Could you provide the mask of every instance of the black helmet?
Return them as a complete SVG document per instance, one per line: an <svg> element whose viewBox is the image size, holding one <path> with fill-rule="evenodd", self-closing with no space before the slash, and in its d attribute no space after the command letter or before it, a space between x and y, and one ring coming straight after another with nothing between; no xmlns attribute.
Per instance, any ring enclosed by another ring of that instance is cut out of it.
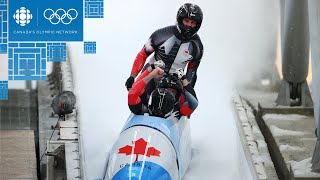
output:
<svg viewBox="0 0 320 180"><path fill-rule="evenodd" d="M168 90L164 88L157 88L152 92L150 97L149 99L148 108L150 115L155 116L166 118L169 116L170 116L174 109L175 103L175 98L172 93Z"/></svg>
<svg viewBox="0 0 320 180"><path fill-rule="evenodd" d="M184 38L190 38L195 35L200 28L203 19L203 15L202 11L199 6L190 3L186 3L179 8L177 15L177 26L178 30ZM184 18L188 18L196 21L196 27L192 28L193 27L186 26L183 24L183 20Z"/></svg>
<svg viewBox="0 0 320 180"><path fill-rule="evenodd" d="M178 102L180 98L181 93L183 89L183 86L180 79L178 78L176 74L172 74L174 75L169 75L161 79L158 84L158 88L172 88L176 90L177 92L175 96L176 101Z"/></svg>

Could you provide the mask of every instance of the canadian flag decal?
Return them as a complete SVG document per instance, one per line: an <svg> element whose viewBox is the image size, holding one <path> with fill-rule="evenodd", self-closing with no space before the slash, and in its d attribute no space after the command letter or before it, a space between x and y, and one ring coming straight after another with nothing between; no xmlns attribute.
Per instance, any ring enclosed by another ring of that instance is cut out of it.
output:
<svg viewBox="0 0 320 180"><path fill-rule="evenodd" d="M147 149L147 142L142 138L141 138L136 141L133 141L134 146L129 145L123 146L125 147L120 148L118 154L122 154L129 155L133 152L133 154L136 154L136 158L135 162L139 161L138 160L138 156L141 155L146 155L147 157L154 156L159 156L160 158L160 151L153 147L148 147Z"/></svg>

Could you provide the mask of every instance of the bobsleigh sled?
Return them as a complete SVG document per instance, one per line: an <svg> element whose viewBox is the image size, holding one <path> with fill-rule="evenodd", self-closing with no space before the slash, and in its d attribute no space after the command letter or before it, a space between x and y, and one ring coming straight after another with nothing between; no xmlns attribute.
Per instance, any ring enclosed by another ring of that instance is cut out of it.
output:
<svg viewBox="0 0 320 180"><path fill-rule="evenodd" d="M118 138L110 151L109 156L106 173L104 179L111 180L181 180L187 169L191 160L191 143L189 119L183 115L179 120L171 120L153 116L135 115L131 114L123 128Z"/></svg>

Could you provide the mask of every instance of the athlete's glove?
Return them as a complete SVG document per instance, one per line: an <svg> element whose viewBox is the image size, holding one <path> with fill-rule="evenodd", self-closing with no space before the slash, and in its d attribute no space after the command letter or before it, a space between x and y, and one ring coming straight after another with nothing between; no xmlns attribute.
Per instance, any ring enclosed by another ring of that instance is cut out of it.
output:
<svg viewBox="0 0 320 180"><path fill-rule="evenodd" d="M133 84L135 80L134 77L130 76L126 81L125 85L128 91L131 89Z"/></svg>
<svg viewBox="0 0 320 180"><path fill-rule="evenodd" d="M186 74L185 76L184 71L182 68L178 68L180 69L177 69L175 73L178 77L181 81L182 80L186 79Z"/></svg>
<svg viewBox="0 0 320 180"><path fill-rule="evenodd" d="M164 69L165 65L165 63L161 60L156 61L154 64L151 64L152 69L156 69L154 68L158 67L162 69Z"/></svg>

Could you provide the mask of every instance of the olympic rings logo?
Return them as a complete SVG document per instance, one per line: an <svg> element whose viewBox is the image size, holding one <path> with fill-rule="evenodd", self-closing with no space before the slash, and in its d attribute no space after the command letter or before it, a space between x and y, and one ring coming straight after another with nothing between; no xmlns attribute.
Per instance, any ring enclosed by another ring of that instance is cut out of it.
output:
<svg viewBox="0 0 320 180"><path fill-rule="evenodd" d="M63 10L65 9L60 8L55 11L49 8L45 10L43 14L46 19L50 21L51 24L55 25L60 23L60 22L66 25L70 24L73 20L77 18L78 14L78 12L74 9L72 8L67 11Z"/></svg>

